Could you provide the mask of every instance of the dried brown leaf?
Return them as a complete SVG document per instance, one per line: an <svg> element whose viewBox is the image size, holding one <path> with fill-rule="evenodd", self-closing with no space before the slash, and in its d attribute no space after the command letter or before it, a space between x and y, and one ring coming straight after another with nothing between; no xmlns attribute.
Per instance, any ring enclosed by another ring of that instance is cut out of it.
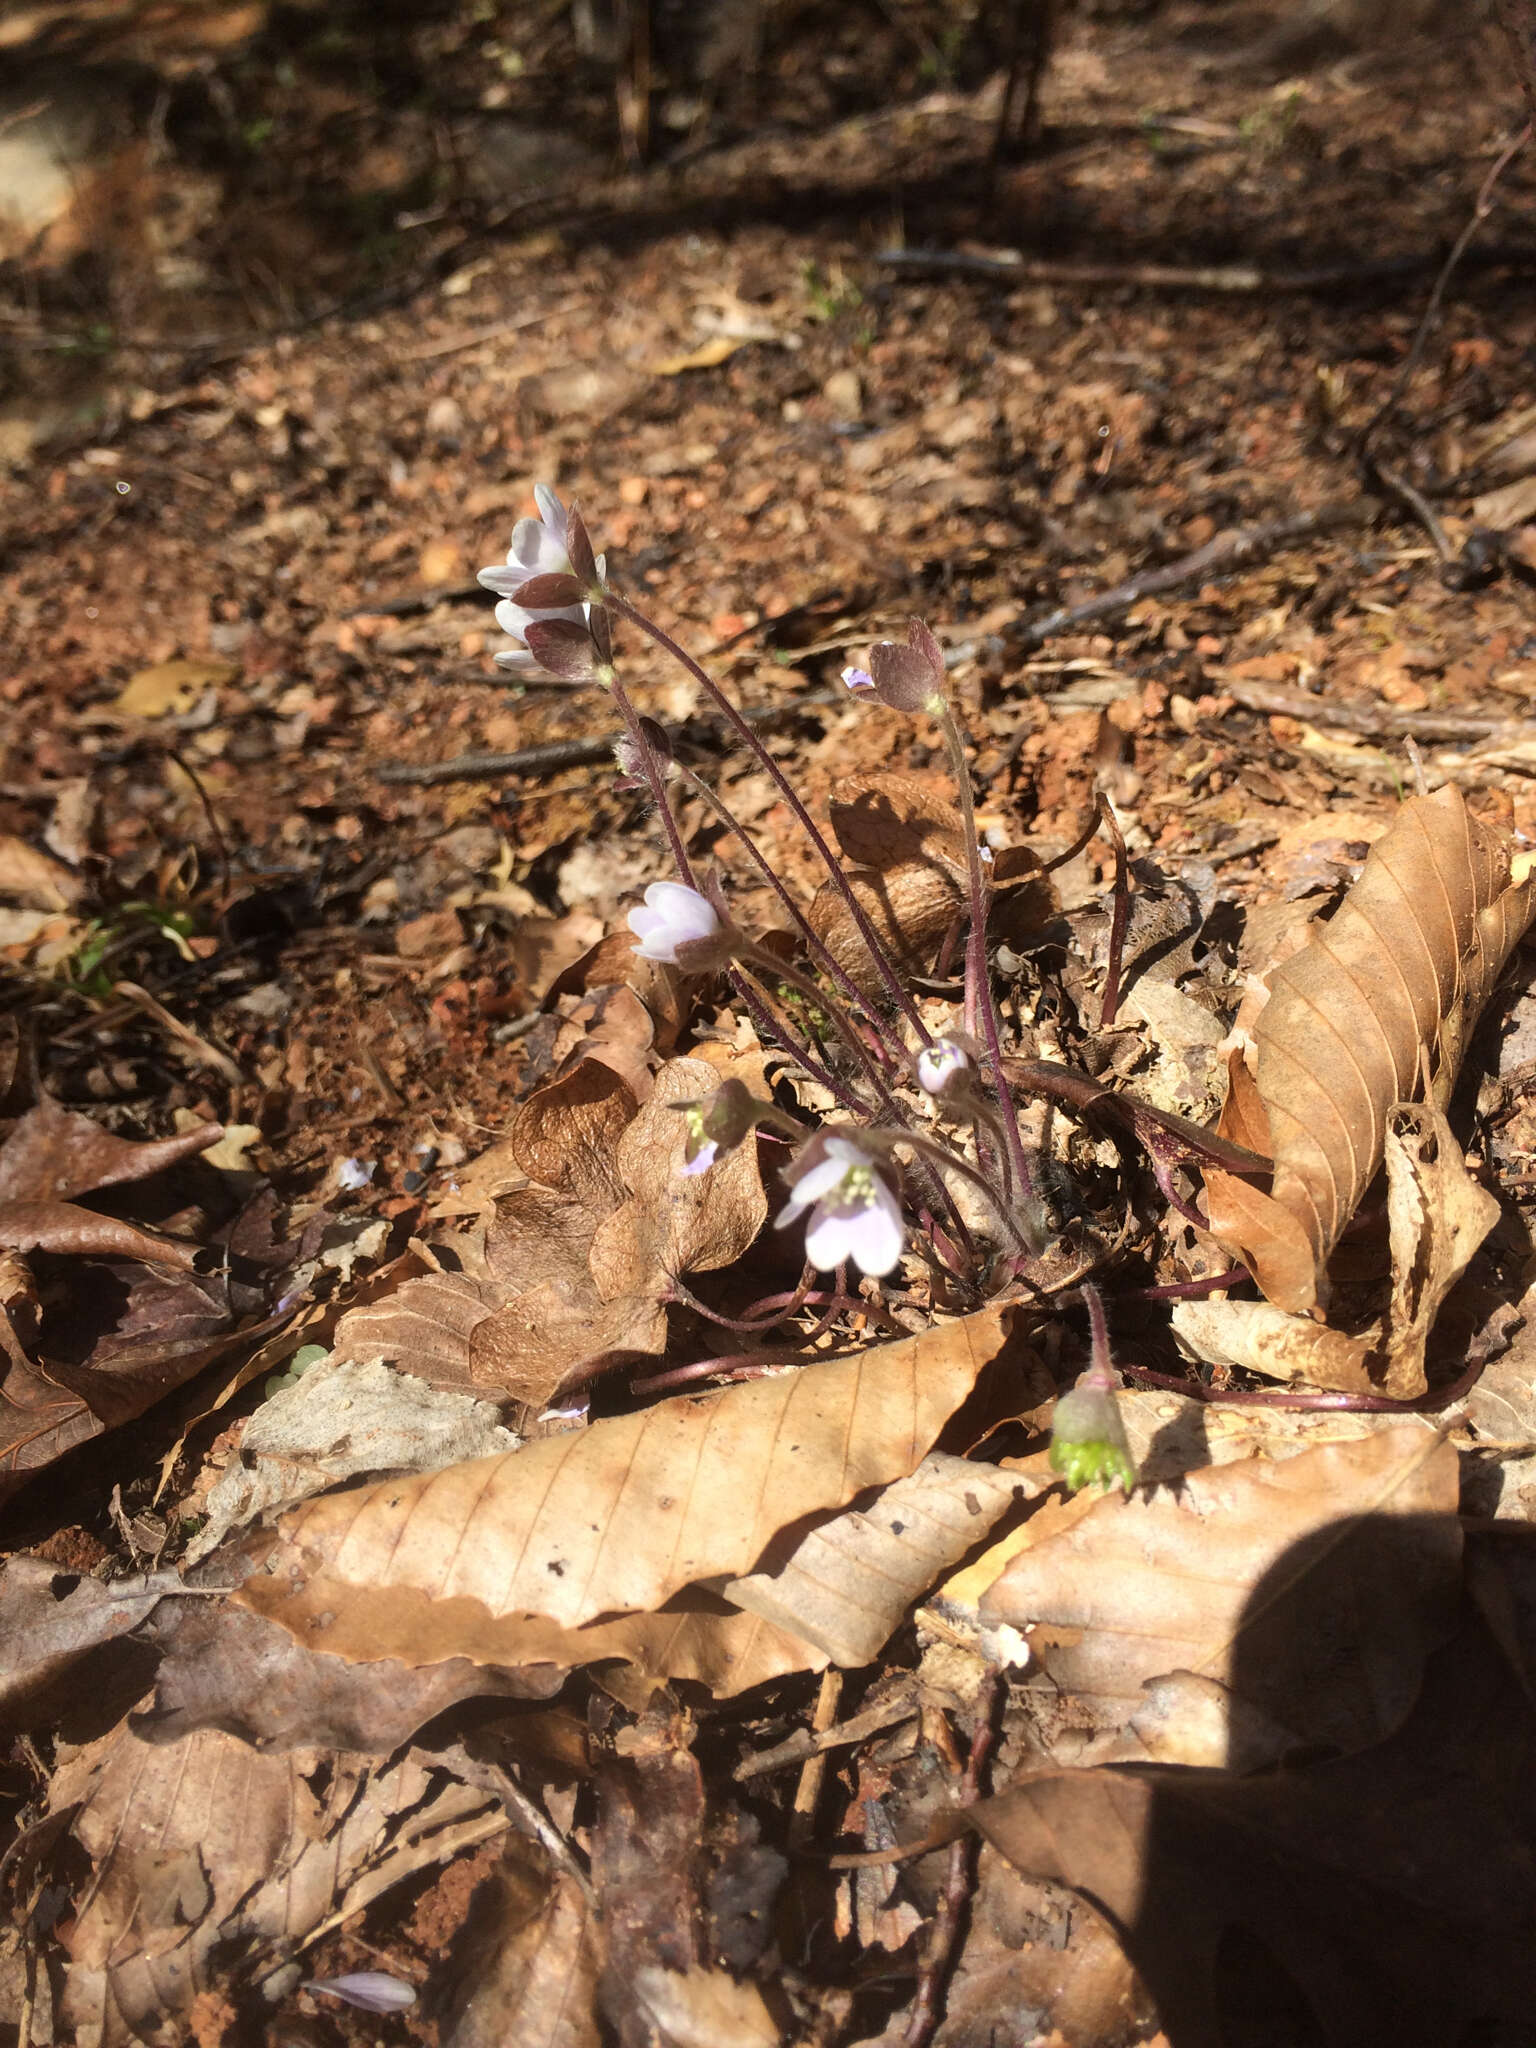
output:
<svg viewBox="0 0 1536 2048"><path fill-rule="evenodd" d="M353 1658L399 1653L418 1661L459 1654L516 1664L539 1633L521 1620L539 1616L563 1629L653 1610L689 1585L753 1570L780 1529L912 1471L1005 1337L1006 1312L987 1311L913 1339L622 1417L440 1472L327 1495L285 1518L267 1555L236 1597L330 1652Z"/></svg>
<svg viewBox="0 0 1536 2048"><path fill-rule="evenodd" d="M22 1718L44 1693L50 1693L70 1677L87 1653L144 1622L167 1592L181 1590L180 1576L172 1569L113 1584L67 1572L44 1559L22 1553L9 1556L0 1567L0 1642L5 1646L0 1671L0 1724L13 1731L26 1724Z"/></svg>
<svg viewBox="0 0 1536 2048"><path fill-rule="evenodd" d="M132 1716L133 1732L157 1746L178 1742L200 1729L217 1728L260 1750L335 1748L385 1756L400 1748L429 1720L465 1699L484 1697L546 1698L564 1682L561 1667L531 1665L513 1673L459 1659L417 1669L394 1659L354 1665L297 1641L286 1631L240 1608L209 1600L165 1600L147 1627L149 1638L162 1654L151 1702Z"/></svg>
<svg viewBox="0 0 1536 2048"><path fill-rule="evenodd" d="M1370 852L1360 877L1331 919L1271 975L1271 994L1253 1030L1258 1049L1253 1100L1235 1112L1251 1128L1261 1113L1268 1133L1258 1147L1275 1157L1274 1185L1266 1197L1219 1174L1206 1176L1213 1233L1247 1262L1269 1300L1296 1313L1327 1302L1326 1262L1383 1159L1390 1110L1419 1096L1426 1068L1434 1097L1443 1105L1454 1082L1468 1035L1536 904L1536 878L1511 884L1511 848L1505 836L1469 816L1459 791L1450 783L1432 796L1411 799ZM1223 1133L1245 1140L1224 1114Z"/></svg>
<svg viewBox="0 0 1536 2048"><path fill-rule="evenodd" d="M181 2048L195 1998L213 1983L230 1984L231 1955L238 1955L237 1982L251 1986L327 1922L359 1908L391 1885L504 1827L504 1817L486 1793L445 1776L440 1760L414 1751L380 1772L333 1756L324 1792L317 1795L319 1751L262 1754L220 1730L205 1730L157 1749L124 1725L76 1754L54 1774L49 1810L79 1805L73 1833L95 1867L69 1933L70 1964L64 2009L79 2048L110 2048L129 2041Z"/></svg>
<svg viewBox="0 0 1536 2048"><path fill-rule="evenodd" d="M1328 1763L1245 1779L1229 1771L1144 1768L1057 1771L1028 1777L969 1811L972 1822L1022 1873L1071 1885L1109 1915L1155 1999L1167 2038L1182 2048L1229 2048L1234 2041L1314 2041L1327 2048L1391 2041L1393 2048L1434 2048L1474 2038L1522 2040L1536 1991L1528 1929L1536 1912L1535 1720L1519 1679L1481 1624L1472 1618L1428 1664L1423 1691L1408 1720L1387 1743ZM1298 1640L1308 1628L1304 1606L1294 1617Z"/></svg>
<svg viewBox="0 0 1536 2048"><path fill-rule="evenodd" d="M27 907L48 912L63 911L79 901L84 892L83 880L57 859L13 835L0 835L0 896Z"/></svg>
<svg viewBox="0 0 1536 2048"><path fill-rule="evenodd" d="M889 1485L866 1508L848 1511L820 1524L799 1541L787 1559L765 1571L727 1582L722 1591L734 1604L808 1640L842 1668L861 1668L877 1655L911 1605L980 1540L1021 1493L1039 1491L1014 1474L935 1451L912 1474Z"/></svg>
<svg viewBox="0 0 1536 2048"><path fill-rule="evenodd" d="M849 775L834 787L829 816L841 853L850 864L883 872L917 861L941 867L963 884L967 871L961 815L949 797L908 774L878 770Z"/></svg>
<svg viewBox="0 0 1536 2048"><path fill-rule="evenodd" d="M465 1965L454 1989L454 2013L442 2036L446 2048L600 2048L596 2006L598 1962L593 1909L571 1873L551 1869L538 1845L520 1840L510 1844L507 1857L477 1898Z"/></svg>
<svg viewBox="0 0 1536 2048"><path fill-rule="evenodd" d="M0 1150L0 1201L69 1201L105 1187L146 1178L215 1146L224 1136L223 1126L205 1123L161 1141L133 1141L116 1136L88 1117L47 1100L27 1112L12 1128Z"/></svg>
<svg viewBox="0 0 1536 2048"><path fill-rule="evenodd" d="M131 1259L188 1272L194 1269L200 1248L138 1227L127 1222L62 1201L0 1201L0 1245L17 1252L41 1251L103 1259Z"/></svg>
<svg viewBox="0 0 1536 2048"><path fill-rule="evenodd" d="M1275 1464L1253 1459L1187 1474L1180 1487L1132 1497L1107 1496L1054 1537L1049 1506L1028 1525L1034 1540L1010 1562L979 1603L985 1620L1069 1632L1074 1639L1038 1645L1048 1676L1106 1728L1123 1727L1141 1702L1146 1683L1176 1670L1215 1680L1305 1741L1349 1750L1379 1739L1404 1717L1417 1693L1424 1657L1445 1633L1459 1580L1458 1467L1454 1449L1425 1424L1406 1424L1355 1441L1326 1444ZM1304 1639L1294 1624L1298 1607L1309 1615ZM1270 1654L1281 1633L1286 1655Z"/></svg>
<svg viewBox="0 0 1536 2048"><path fill-rule="evenodd" d="M625 1191L616 1173L615 1158L618 1142L637 1110L634 1094L615 1071L598 1060L587 1059L562 1078L536 1091L517 1110L510 1134L517 1157L531 1180L571 1196L602 1216L622 1201Z"/></svg>
<svg viewBox="0 0 1536 2048"><path fill-rule="evenodd" d="M887 952L904 973L930 973L938 945L965 910L966 894L963 882L944 866L914 860L883 871L872 869L851 870L845 880ZM870 992L882 985L871 955L840 891L828 882L819 889L806 914L814 932L844 971L860 988Z"/></svg>
<svg viewBox="0 0 1536 2048"><path fill-rule="evenodd" d="M1383 1392L1394 1398L1413 1399L1426 1391L1426 1346L1444 1300L1499 1217L1499 1201L1472 1178L1442 1110L1432 1104L1402 1103L1389 1113L1385 1143L1388 1220L1393 1282L1385 1320L1359 1336L1350 1336L1262 1301L1191 1301L1175 1304L1172 1321L1181 1341L1203 1361L1247 1368L1276 1380L1305 1380L1315 1386L1352 1393Z"/></svg>

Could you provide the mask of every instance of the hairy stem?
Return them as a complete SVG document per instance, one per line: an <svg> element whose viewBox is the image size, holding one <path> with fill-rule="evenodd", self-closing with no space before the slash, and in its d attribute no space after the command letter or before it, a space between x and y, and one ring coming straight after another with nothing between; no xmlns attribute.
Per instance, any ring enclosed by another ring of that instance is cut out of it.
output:
<svg viewBox="0 0 1536 2048"><path fill-rule="evenodd" d="M963 737L948 705L940 718L958 795L968 867L971 928L967 943L966 972L967 992L989 1054L992 1087L998 1103L1002 1136L1011 1170L1015 1200L1027 1206L1033 1199L1033 1183L1019 1130L1015 1105L1004 1072L1000 1033L986 955L988 896Z"/></svg>
<svg viewBox="0 0 1536 2048"><path fill-rule="evenodd" d="M733 702L692 656L664 629L620 595L606 588L601 599L611 611L630 621L681 664L700 685L735 732L762 765L812 845L842 899L886 989L925 1045L931 1038L912 999L902 983L863 907L859 904L836 856L780 767Z"/></svg>

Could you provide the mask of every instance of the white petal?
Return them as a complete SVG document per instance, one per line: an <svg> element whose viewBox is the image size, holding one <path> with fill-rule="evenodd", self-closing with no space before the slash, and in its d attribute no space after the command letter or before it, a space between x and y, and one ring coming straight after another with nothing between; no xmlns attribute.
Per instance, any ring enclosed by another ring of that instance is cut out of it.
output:
<svg viewBox="0 0 1536 2048"><path fill-rule="evenodd" d="M565 545L567 528L567 512L561 500L550 486L539 484L534 487L535 500L541 520L553 533L562 549Z"/></svg>
<svg viewBox="0 0 1536 2048"><path fill-rule="evenodd" d="M794 1184L794 1199L802 1209L820 1201L838 1187L846 1177L849 1168L848 1161L824 1157L797 1178Z"/></svg>
<svg viewBox="0 0 1536 2048"><path fill-rule="evenodd" d="M806 1257L819 1271L831 1271L850 1257L853 1250L853 1217L819 1206L812 1217L806 1236Z"/></svg>
<svg viewBox="0 0 1536 2048"><path fill-rule="evenodd" d="M850 1254L864 1273L879 1278L892 1271L900 1260L905 1240L905 1230L899 1206L884 1182L878 1182L875 1202L848 1220L847 1240Z"/></svg>
<svg viewBox="0 0 1536 2048"><path fill-rule="evenodd" d="M636 908L627 914L627 923L637 942L634 951L638 957L668 964L676 964L675 942L670 933L667 919L663 913L642 908Z"/></svg>

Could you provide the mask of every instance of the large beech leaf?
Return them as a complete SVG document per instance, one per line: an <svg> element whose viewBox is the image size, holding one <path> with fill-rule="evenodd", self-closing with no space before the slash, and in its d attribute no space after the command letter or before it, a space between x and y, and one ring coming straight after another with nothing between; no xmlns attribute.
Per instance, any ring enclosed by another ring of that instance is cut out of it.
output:
<svg viewBox="0 0 1536 2048"><path fill-rule="evenodd" d="M1382 1161L1389 1114L1395 1104L1420 1098L1426 1072L1435 1101L1448 1100L1472 1026L1536 906L1536 877L1512 883L1509 839L1469 815L1459 791L1449 784L1433 795L1411 799L1371 850L1359 879L1330 921L1317 927L1307 944L1271 972L1269 998L1253 1030L1258 1055L1253 1075L1235 1058L1221 1134L1271 1154L1276 1165L1269 1195L1217 1171L1205 1176L1213 1234L1246 1262L1269 1300L1294 1313L1327 1304L1326 1263Z"/></svg>
<svg viewBox="0 0 1536 2048"><path fill-rule="evenodd" d="M236 1597L328 1652L356 1660L396 1654L418 1663L453 1654L500 1662L569 1657L561 1634L600 1621L606 1634L704 1581L753 1571L780 1530L914 1471L1005 1338L1007 1311L988 1310L907 1340L695 1398L683 1398L432 1473L355 1488L308 1502L282 1520L265 1556ZM624 1656L619 1642L594 1654Z"/></svg>
<svg viewBox="0 0 1536 2048"><path fill-rule="evenodd" d="M1175 1671L1214 1681L1307 1744L1352 1749L1379 1739L1403 1718L1416 1695L1424 1658L1447 1630L1459 1581L1458 1466L1455 1450L1425 1423L1407 1423L1356 1440L1324 1444L1276 1462L1255 1458L1188 1473L1177 1487L1102 1499L1085 1514L1042 1511L1027 1525L1032 1541L1007 1565L979 1603L985 1621L1043 1628L1036 1652L1053 1685L1079 1699L1077 1715L1113 1729L1133 1720L1150 1682ZM1303 1641L1292 1625L1296 1603L1305 1604L1312 1622ZM1284 1655L1270 1641L1277 1627L1286 1634Z"/></svg>

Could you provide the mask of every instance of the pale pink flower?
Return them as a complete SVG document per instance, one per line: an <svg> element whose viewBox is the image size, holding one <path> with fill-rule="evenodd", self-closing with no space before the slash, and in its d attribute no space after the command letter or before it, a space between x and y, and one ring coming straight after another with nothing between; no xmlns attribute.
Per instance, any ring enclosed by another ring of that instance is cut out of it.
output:
<svg viewBox="0 0 1536 2048"><path fill-rule="evenodd" d="M922 1048L916 1058L916 1075L920 1086L931 1096L941 1097L948 1093L970 1073L972 1062L966 1050L953 1040L939 1039Z"/></svg>
<svg viewBox="0 0 1536 2048"><path fill-rule="evenodd" d="M530 609L513 602L512 594L535 576L574 574L573 565L568 550L567 511L557 494L548 485L538 484L534 491L539 517L517 520L505 564L479 570L478 581L502 598L494 613L499 628L517 641L523 641L530 622L559 620L582 626L590 621L590 604L579 603L560 608ZM526 646L496 654L497 665L518 671L537 670L542 666ZM597 568L601 576L604 565L600 558Z"/></svg>
<svg viewBox="0 0 1536 2048"><path fill-rule="evenodd" d="M829 1271L850 1259L862 1272L878 1278L892 1271L900 1259L906 1235L900 1205L875 1156L853 1137L822 1133L802 1154L790 1201L777 1219L776 1227L785 1228L810 1209L806 1238L806 1256L818 1270Z"/></svg>
<svg viewBox="0 0 1536 2048"><path fill-rule="evenodd" d="M689 950L723 938L727 930L716 907L700 892L677 882L657 881L646 888L644 905L628 912L627 922L638 943L633 949L638 957L666 964L696 966L698 957L689 958Z"/></svg>

